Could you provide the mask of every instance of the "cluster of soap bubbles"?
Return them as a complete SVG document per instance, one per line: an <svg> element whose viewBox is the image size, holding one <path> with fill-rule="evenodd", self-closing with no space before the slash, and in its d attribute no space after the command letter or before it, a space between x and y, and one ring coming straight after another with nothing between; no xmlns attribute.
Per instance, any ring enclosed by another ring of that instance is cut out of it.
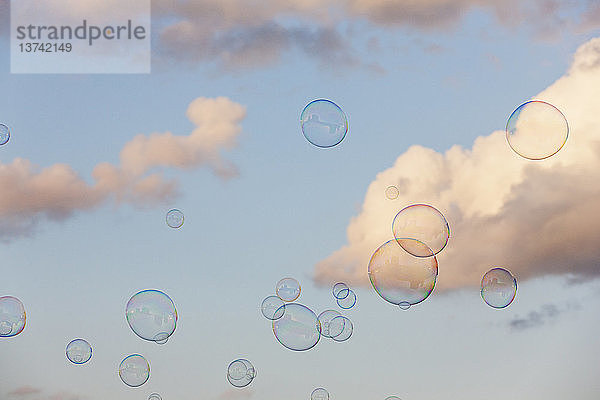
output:
<svg viewBox="0 0 600 400"><path fill-rule="evenodd" d="M340 308L345 309L349 309L353 307L356 303L357 299L355 294L344 282L339 282L334 285L332 290L334 298L335 298L337 303Z"/></svg>
<svg viewBox="0 0 600 400"><path fill-rule="evenodd" d="M256 376L257 372L256 369L250 361L246 359L236 359L229 364L227 371L227 379L231 385L238 388L242 388L248 386L253 380Z"/></svg>

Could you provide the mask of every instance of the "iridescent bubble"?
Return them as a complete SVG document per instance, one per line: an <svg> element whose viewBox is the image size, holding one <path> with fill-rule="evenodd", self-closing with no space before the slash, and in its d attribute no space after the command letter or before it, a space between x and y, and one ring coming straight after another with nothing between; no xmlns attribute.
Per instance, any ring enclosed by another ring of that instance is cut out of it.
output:
<svg viewBox="0 0 600 400"><path fill-rule="evenodd" d="M184 215L180 210L176 209L172 209L167 212L166 217L166 222L169 227L174 228L179 228L183 225L184 221Z"/></svg>
<svg viewBox="0 0 600 400"><path fill-rule="evenodd" d="M340 297L341 298L337 298L337 302L338 306L344 309L349 309L353 307L356 303L357 298L356 297L355 293L350 289L344 289L339 293Z"/></svg>
<svg viewBox="0 0 600 400"><path fill-rule="evenodd" d="M228 367L227 376L229 383L235 387L241 388L246 386L250 384L256 375L256 370L250 361L243 359L237 359L230 363Z"/></svg>
<svg viewBox="0 0 600 400"><path fill-rule="evenodd" d="M408 310L411 306L411 304L405 301L398 303L399 308L403 310Z"/></svg>
<svg viewBox="0 0 600 400"><path fill-rule="evenodd" d="M491 307L499 309L504 308L511 304L516 295L517 287L517 283L516 279L508 270L501 268L493 268L483 276L481 284L481 295L484 301Z"/></svg>
<svg viewBox="0 0 600 400"><path fill-rule="evenodd" d="M334 310L327 310L320 313L318 317L319 322L321 327L321 333L324 337L331 338L330 329L330 324L333 319L342 315L338 311Z"/></svg>
<svg viewBox="0 0 600 400"><path fill-rule="evenodd" d="M329 393L326 389L322 388L315 388L311 394L311 400L329 400Z"/></svg>
<svg viewBox="0 0 600 400"><path fill-rule="evenodd" d="M318 147L327 148L335 146L343 140L348 130L348 122L345 114L338 105L329 100L323 99L319 99L311 102L303 109L301 116L301 125L304 136L309 142Z"/></svg>
<svg viewBox="0 0 600 400"><path fill-rule="evenodd" d="M447 244L450 233L449 226L444 216L434 207L424 204L414 204L403 209L396 215L393 221L392 228L394 236L399 244L408 252L413 255L419 257L429 257L437 254L444 249Z"/></svg>
<svg viewBox="0 0 600 400"><path fill-rule="evenodd" d="M75 339L68 344L66 348L66 355L68 360L75 364L83 364L87 362L91 359L92 355L92 347L86 340L82 339Z"/></svg>
<svg viewBox="0 0 600 400"><path fill-rule="evenodd" d="M177 312L174 304L170 297L164 293L158 290L144 290L133 295L127 304L126 309L126 317L129 325L136 335L145 340L156 342L161 342L166 340L175 331L177 320Z"/></svg>
<svg viewBox="0 0 600 400"><path fill-rule="evenodd" d="M24 330L26 322L26 312L23 303L17 298L10 296L0 297L0 337L13 337L19 334Z"/></svg>
<svg viewBox="0 0 600 400"><path fill-rule="evenodd" d="M386 188L385 193L386 197L391 200L397 199L397 198L399 195L399 189L395 186L390 186Z"/></svg>
<svg viewBox="0 0 600 400"><path fill-rule="evenodd" d="M543 101L533 100L522 104L511 114L507 122L506 129L506 136L508 143L512 150L522 157L532 160L541 160L549 157L555 154L563 147L567 140L569 132L568 122L562 112L552 105Z"/></svg>
<svg viewBox="0 0 600 400"><path fill-rule="evenodd" d="M162 397L157 393L153 393L149 395L148 400L162 400Z"/></svg>
<svg viewBox="0 0 600 400"><path fill-rule="evenodd" d="M333 287L332 291L335 298L338 299L348 295L350 293L343 290L348 288L348 287L345 283L341 282L337 282Z"/></svg>
<svg viewBox="0 0 600 400"><path fill-rule="evenodd" d="M284 278L279 281L276 286L276 293L278 297L282 300L286 302L291 302L297 299L300 295L301 289L300 285L297 280L293 278L287 277L289 278Z"/></svg>
<svg viewBox="0 0 600 400"><path fill-rule="evenodd" d="M121 379L127 386L134 387L138 387L146 383L150 375L150 365L144 357L138 354L132 354L121 361L119 368L119 375Z"/></svg>
<svg viewBox="0 0 600 400"><path fill-rule="evenodd" d="M282 299L277 296L269 296L265 298L261 304L261 311L264 317L270 320L276 320L282 317L285 311L285 304Z"/></svg>
<svg viewBox="0 0 600 400"><path fill-rule="evenodd" d="M6 125L0 123L0 145L4 145L5 144L9 141L10 137L10 128Z"/></svg>
<svg viewBox="0 0 600 400"><path fill-rule="evenodd" d="M321 327L318 319L314 312L305 306L297 303L291 303L286 305L286 309L283 317L273 322L273 331L277 339L282 345L291 350L298 351L302 351L309 350L317 344L320 338Z"/></svg>
<svg viewBox="0 0 600 400"><path fill-rule="evenodd" d="M426 299L434 289L438 272L438 266L436 257L416 257L410 254L393 239L380 246L374 253L369 263L368 270L369 277L373 287L384 300L396 305L403 303L408 303L412 305L419 303ZM419 246L425 246L422 242Z"/></svg>
<svg viewBox="0 0 600 400"><path fill-rule="evenodd" d="M330 327L330 333L332 338L336 341L341 342L349 339L353 332L353 325L351 321L347 317L339 316L334 318L331 322Z"/></svg>

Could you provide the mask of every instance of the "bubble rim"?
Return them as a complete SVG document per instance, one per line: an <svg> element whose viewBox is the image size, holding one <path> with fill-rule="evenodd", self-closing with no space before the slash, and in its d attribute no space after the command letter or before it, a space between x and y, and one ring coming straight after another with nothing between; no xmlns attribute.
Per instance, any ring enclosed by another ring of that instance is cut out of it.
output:
<svg viewBox="0 0 600 400"><path fill-rule="evenodd" d="M6 128L7 136L6 140L2 142L1 140L0 142L0 146L7 144L9 142L11 135L11 130L9 126L3 123L0 123L0 130L2 127Z"/></svg>
<svg viewBox="0 0 600 400"><path fill-rule="evenodd" d="M271 295L266 297L265 297L261 303L260 309L261 313L267 320L274 321L279 319L282 318L285 313L285 308L286 302L276 295ZM274 313L273 316L274 317L278 314L279 310L283 308L283 311L279 317L275 318L271 318L263 313L263 305L268 298L275 298L281 301L282 305L277 308Z"/></svg>
<svg viewBox="0 0 600 400"><path fill-rule="evenodd" d="M348 293L345 297L341 298L337 298L336 302L339 307L345 310L351 309L352 308L356 305L357 301L357 297L355 293L352 289L348 288L346 289L342 289L348 291ZM350 297L350 292L354 296L354 300L351 305L346 307L341 304L340 305L340 301L344 301Z"/></svg>
<svg viewBox="0 0 600 400"><path fill-rule="evenodd" d="M342 331L337 335L336 336L332 336L332 339L336 341L337 342L343 342L349 340L352 336L354 331L353 330L353 325L352 321L348 318L342 315L343 316L335 317L332 321L337 318L342 318L344 323ZM347 323L348 321L350 328L350 335L346 338L340 340L339 338L346 329Z"/></svg>
<svg viewBox="0 0 600 400"><path fill-rule="evenodd" d="M317 387L311 392L310 399L313 400L313 396L316 391L321 390L325 391L326 394L327 392L327 399L325 400L329 400L330 396L329 392L325 388L321 387Z"/></svg>
<svg viewBox="0 0 600 400"><path fill-rule="evenodd" d="M311 101L304 107L300 115L300 120L301 128L303 135L308 142L317 147L322 148L330 148L334 147L338 145L346 138L349 128L348 118L346 114L339 105L331 100L323 98L319 98ZM333 104L340 112L344 118L344 133L338 142L337 141L335 144L323 146L313 142L307 135L304 129L303 116L305 112L312 104L318 102L325 102Z"/></svg>
<svg viewBox="0 0 600 400"><path fill-rule="evenodd" d="M332 293L335 299L340 299L340 297L338 297L339 293L340 293L344 290L349 289L348 285L346 283L342 282L337 282L333 285L332 289ZM335 286L340 285L344 285L344 288L339 291L338 292L336 295L335 290ZM342 297L342 299L344 298L346 297Z"/></svg>

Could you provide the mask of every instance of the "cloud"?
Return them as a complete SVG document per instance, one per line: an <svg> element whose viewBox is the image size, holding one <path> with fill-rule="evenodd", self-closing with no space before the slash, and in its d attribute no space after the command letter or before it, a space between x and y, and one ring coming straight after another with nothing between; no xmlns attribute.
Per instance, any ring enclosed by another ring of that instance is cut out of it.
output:
<svg viewBox="0 0 600 400"><path fill-rule="evenodd" d="M138 206L161 204L178 194L176 181L165 180L157 169L171 168L190 169L202 166L210 168L216 175L226 178L237 174L237 168L222 157L221 152L235 146L237 138L241 132L241 123L245 116L245 107L224 97L214 98L197 98L187 108L187 117L196 126L188 136L176 135L170 132L136 136L124 146L120 154L120 164L99 163L92 171L94 183L90 185L67 164L57 164L44 168L38 168L27 160L18 158L9 164L0 164L0 185L4 188L0 194L0 239L6 240L30 234L39 221L45 219L58 221L66 219L75 212L92 209L112 199L118 203L125 202Z"/></svg>
<svg viewBox="0 0 600 400"><path fill-rule="evenodd" d="M554 320L561 314L567 311L580 308L578 305L568 304L560 308L553 304L545 304L538 310L531 311L524 317L517 317L509 321L509 328L514 331L521 331L541 326Z"/></svg>
<svg viewBox="0 0 600 400"><path fill-rule="evenodd" d="M39 393L42 391L38 388L37 388L30 386L21 386L7 393L8 396L19 397L24 397Z"/></svg>
<svg viewBox="0 0 600 400"><path fill-rule="evenodd" d="M255 394L254 393L251 389L242 391L238 390L228 389L222 393L218 396L218 400L236 400L247 399L253 396Z"/></svg>
<svg viewBox="0 0 600 400"><path fill-rule="evenodd" d="M471 149L454 146L444 153L414 145L400 156L392 167L378 174L367 190L361 212L351 220L347 229L348 243L315 265L314 279L322 285L342 280L358 284L368 284L367 267L371 254L383 243L392 238L391 223L394 216L404 206L414 203L427 203L437 207L446 217L451 227L451 237L448 246L438 256L439 266L438 290L477 286L485 272L496 265L506 267L520 280L547 275L561 275L595 277L600 274L600 195L600 104L596 88L600 87L600 37L581 46L577 51L569 71L560 79L535 97L555 105L566 115L570 125L570 136L564 148L554 156L539 163L521 158L511 151L506 142L504 132L500 130L476 139ZM388 185L396 185L400 191L399 200L391 201L385 198L384 191Z"/></svg>

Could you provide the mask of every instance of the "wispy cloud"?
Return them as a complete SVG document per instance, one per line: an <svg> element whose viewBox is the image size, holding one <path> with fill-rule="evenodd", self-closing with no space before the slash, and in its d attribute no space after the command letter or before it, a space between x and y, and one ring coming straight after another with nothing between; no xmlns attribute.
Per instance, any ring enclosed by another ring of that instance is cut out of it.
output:
<svg viewBox="0 0 600 400"><path fill-rule="evenodd" d="M254 394L254 391L250 389L239 390L231 389L227 389L222 393L218 396L218 400L239 400L251 398Z"/></svg>
<svg viewBox="0 0 600 400"><path fill-rule="evenodd" d="M42 391L40 389L35 387L29 386L21 386L7 393L8 396L22 398L36 394L38 394Z"/></svg>
<svg viewBox="0 0 600 400"><path fill-rule="evenodd" d="M538 310L531 311L525 317L517 317L508 322L510 329L516 331L521 331L539 327L548 323L550 323L560 315L567 311L579 308L572 304L562 306L562 307L552 304L545 304Z"/></svg>

